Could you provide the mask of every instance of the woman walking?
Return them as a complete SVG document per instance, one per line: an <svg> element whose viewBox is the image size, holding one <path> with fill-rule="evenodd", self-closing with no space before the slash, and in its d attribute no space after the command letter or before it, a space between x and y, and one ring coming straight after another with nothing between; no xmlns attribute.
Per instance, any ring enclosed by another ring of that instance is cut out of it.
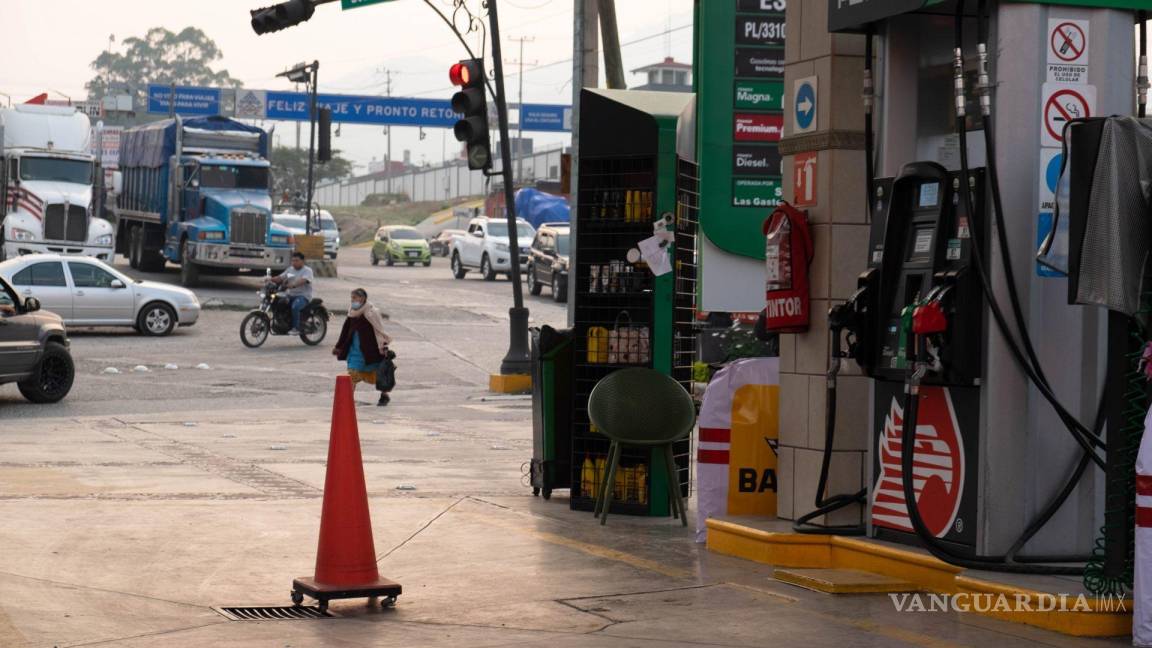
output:
<svg viewBox="0 0 1152 648"><path fill-rule="evenodd" d="M364 382L375 385L377 381L377 371L389 353L388 346L392 339L384 332L383 318L379 310L367 301L367 294L364 289L359 288L352 290L350 308L333 352L339 359L347 362L347 373L351 378L354 388L357 383ZM385 406L391 400L387 392L381 392L377 406Z"/></svg>

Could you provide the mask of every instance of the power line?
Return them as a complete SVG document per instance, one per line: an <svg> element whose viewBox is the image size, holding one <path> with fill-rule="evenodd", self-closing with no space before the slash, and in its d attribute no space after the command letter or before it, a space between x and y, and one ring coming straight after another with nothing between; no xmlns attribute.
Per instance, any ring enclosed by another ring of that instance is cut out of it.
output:
<svg viewBox="0 0 1152 648"><path fill-rule="evenodd" d="M621 47L626 47L658 38L664 37L665 35L691 28L692 24L687 24L676 27L666 29L658 33L621 43ZM572 58L570 57L565 59L553 61L545 64L538 65L524 71L525 73L538 71L544 69L571 62ZM418 96L426 94L431 94L440 93L454 89L451 86L410 93L406 96ZM519 76L519 72L504 75L506 79L512 77Z"/></svg>

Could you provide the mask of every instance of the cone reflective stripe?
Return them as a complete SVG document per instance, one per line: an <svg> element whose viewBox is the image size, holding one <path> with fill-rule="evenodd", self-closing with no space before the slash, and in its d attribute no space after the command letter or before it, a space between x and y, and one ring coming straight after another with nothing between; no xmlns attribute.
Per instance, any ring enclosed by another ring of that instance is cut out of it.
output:
<svg viewBox="0 0 1152 648"><path fill-rule="evenodd" d="M377 581L379 577L375 554L351 380L348 375L337 376L333 409L321 520L315 571L315 582L327 585L360 585Z"/></svg>
<svg viewBox="0 0 1152 648"><path fill-rule="evenodd" d="M1133 631L1133 646L1152 647L1152 432L1152 409L1145 417L1145 428L1136 460L1136 490L1135 543Z"/></svg>
<svg viewBox="0 0 1152 648"><path fill-rule="evenodd" d="M715 375L706 389L698 419L697 458L697 511L696 542L706 542L706 519L722 515L776 515L775 469L777 464L775 450L768 445L778 439L779 358L751 358L729 363ZM760 490L769 480L771 493Z"/></svg>

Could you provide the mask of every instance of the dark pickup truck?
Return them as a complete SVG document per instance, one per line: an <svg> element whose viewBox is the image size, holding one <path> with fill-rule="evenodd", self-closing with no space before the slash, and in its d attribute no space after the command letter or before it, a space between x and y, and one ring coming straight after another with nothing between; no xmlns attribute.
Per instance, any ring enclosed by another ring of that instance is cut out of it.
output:
<svg viewBox="0 0 1152 648"><path fill-rule="evenodd" d="M73 384L75 371L63 322L56 314L40 310L40 302L33 297L22 301L7 282L0 278L0 385L15 382L25 398L34 403L52 403L60 401L69 393Z"/></svg>

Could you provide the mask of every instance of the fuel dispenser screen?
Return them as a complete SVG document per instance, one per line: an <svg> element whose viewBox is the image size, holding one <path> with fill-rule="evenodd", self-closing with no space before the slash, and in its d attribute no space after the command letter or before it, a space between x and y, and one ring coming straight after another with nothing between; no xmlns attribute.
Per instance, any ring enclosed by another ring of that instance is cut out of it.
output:
<svg viewBox="0 0 1152 648"><path fill-rule="evenodd" d="M928 208L937 207L939 200L939 191L940 187L939 183L934 182L921 184L919 195L919 208Z"/></svg>

